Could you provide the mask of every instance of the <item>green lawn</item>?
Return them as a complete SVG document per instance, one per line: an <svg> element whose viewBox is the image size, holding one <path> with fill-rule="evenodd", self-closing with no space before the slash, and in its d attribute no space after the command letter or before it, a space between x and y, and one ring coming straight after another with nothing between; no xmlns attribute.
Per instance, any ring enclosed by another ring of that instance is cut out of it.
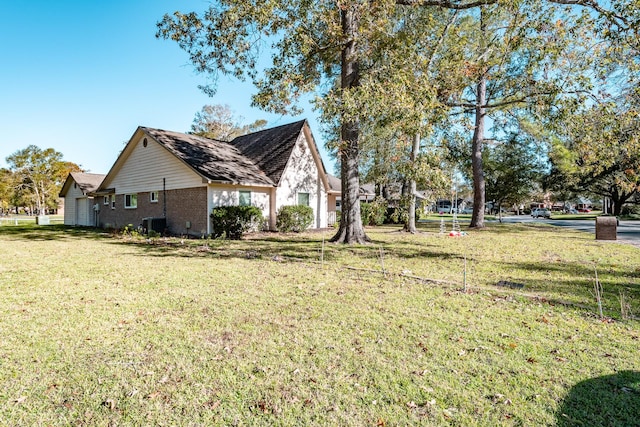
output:
<svg viewBox="0 0 640 427"><path fill-rule="evenodd" d="M349 247L322 243L332 232L297 235L267 234L236 242L124 237L54 226L0 226L0 304L0 424L13 426L122 425L329 425L378 426L417 425L497 426L580 425L638 425L640 418L640 321L629 317L640 315L640 249L614 242L597 242L592 235L539 225L498 225L456 239L440 235L437 222L411 236L390 228L367 229L373 245ZM604 320L598 317L593 285L596 270L604 290Z"/></svg>

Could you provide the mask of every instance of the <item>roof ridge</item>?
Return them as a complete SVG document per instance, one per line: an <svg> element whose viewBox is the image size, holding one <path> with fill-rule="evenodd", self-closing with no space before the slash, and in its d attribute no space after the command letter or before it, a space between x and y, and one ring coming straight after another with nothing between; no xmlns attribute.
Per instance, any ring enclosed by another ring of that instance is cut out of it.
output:
<svg viewBox="0 0 640 427"><path fill-rule="evenodd" d="M304 119L285 124L267 128L258 130L256 131L241 135L237 136L230 141L227 142L231 143L237 139L254 135L263 132L274 131L284 127L291 126L299 124L303 124L308 121L306 120L308 119Z"/></svg>

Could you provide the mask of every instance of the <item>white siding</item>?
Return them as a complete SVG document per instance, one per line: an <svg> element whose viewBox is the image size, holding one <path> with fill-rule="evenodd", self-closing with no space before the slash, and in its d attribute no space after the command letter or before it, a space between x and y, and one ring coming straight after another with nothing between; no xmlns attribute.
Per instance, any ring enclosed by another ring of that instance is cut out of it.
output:
<svg viewBox="0 0 640 427"><path fill-rule="evenodd" d="M280 185L277 190L276 203L276 210L285 205L298 205L298 193L309 193L309 205L313 208L316 228L327 227L327 203L326 192L322 183L318 169L304 134L301 134L292 153L291 157L283 174Z"/></svg>
<svg viewBox="0 0 640 427"><path fill-rule="evenodd" d="M83 226L94 226L93 215L93 199L85 197L76 199L76 225Z"/></svg>
<svg viewBox="0 0 640 427"><path fill-rule="evenodd" d="M72 225L70 226L78 225L77 222L76 210L77 204L76 199L80 198L85 197L82 192L77 186L75 182L71 184L68 191L65 195L65 200L64 223L66 225Z"/></svg>
<svg viewBox="0 0 640 427"><path fill-rule="evenodd" d="M143 135L136 141L132 151L127 158L111 183L107 183L108 187L116 188L116 194L121 194L167 190L198 187L204 185L201 177L150 137ZM148 140L147 147L142 146L144 137ZM166 187L163 188L163 179L164 178Z"/></svg>
<svg viewBox="0 0 640 427"><path fill-rule="evenodd" d="M95 226L93 212L94 199L86 196L83 194L81 189L73 182L70 186L65 196L64 224L72 226Z"/></svg>
<svg viewBox="0 0 640 427"><path fill-rule="evenodd" d="M252 206L258 207L262 212L264 218L267 224L268 223L270 211L270 194L271 188L259 187L227 186L213 184L215 185L209 185L210 202L211 209L222 206L237 206L239 203L239 191L251 191L251 202Z"/></svg>
<svg viewBox="0 0 640 427"><path fill-rule="evenodd" d="M252 206L256 206L262 210L264 216L268 218L269 212L269 188L259 187L227 186L211 185L212 201L212 207L227 206L237 206L239 203L239 191L251 191L251 196Z"/></svg>

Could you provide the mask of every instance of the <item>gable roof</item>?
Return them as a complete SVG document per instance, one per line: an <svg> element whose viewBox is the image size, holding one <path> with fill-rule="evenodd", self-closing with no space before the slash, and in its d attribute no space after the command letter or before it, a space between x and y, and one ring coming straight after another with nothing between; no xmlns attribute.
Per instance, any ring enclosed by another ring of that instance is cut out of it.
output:
<svg viewBox="0 0 640 427"><path fill-rule="evenodd" d="M212 139L195 135L140 126L133 135L106 176L99 190L109 185L135 147L135 143L144 136L148 136L204 179L205 181L232 184L270 186L278 186L300 135L304 134L326 188L328 187L323 163L306 120L296 122L259 131L238 137L229 142Z"/></svg>
<svg viewBox="0 0 640 427"><path fill-rule="evenodd" d="M71 172L67 177L63 185L59 194L60 197L64 197L68 191L73 181L79 187L84 195L93 192L98 189L100 185L103 181L106 175L80 172Z"/></svg>
<svg viewBox="0 0 640 427"><path fill-rule="evenodd" d="M244 155L248 158L270 178L274 183L278 184L293 150L307 120L300 121L268 129L237 137L229 143L235 147Z"/></svg>
<svg viewBox="0 0 640 427"><path fill-rule="evenodd" d="M143 132L151 137L175 156L205 178L212 181L235 183L270 185L276 184L248 158L242 154L239 150L229 143L189 134L150 128L140 127Z"/></svg>

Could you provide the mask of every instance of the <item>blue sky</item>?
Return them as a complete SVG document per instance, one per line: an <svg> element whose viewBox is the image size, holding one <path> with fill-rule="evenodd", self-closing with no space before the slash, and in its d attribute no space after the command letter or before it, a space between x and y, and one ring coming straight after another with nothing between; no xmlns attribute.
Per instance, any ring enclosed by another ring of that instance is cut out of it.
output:
<svg viewBox="0 0 640 427"><path fill-rule="evenodd" d="M119 0L101 1L79 0L0 1L0 130L0 167L7 167L6 157L32 144L42 148L53 148L63 154L64 160L74 162L93 173L107 173L120 151L139 125L184 132L189 130L195 114L206 104L227 104L248 123L261 118L276 126L304 118L308 119L328 172L332 172L334 164L326 152L316 119L317 114L306 106L303 115L295 117L269 114L250 107L251 85L220 77L217 96L211 98L202 93L196 86L206 83L205 77L195 73L187 61L187 54L173 42L155 38L156 24L164 14L176 11L204 11L208 4L205 0Z"/></svg>

